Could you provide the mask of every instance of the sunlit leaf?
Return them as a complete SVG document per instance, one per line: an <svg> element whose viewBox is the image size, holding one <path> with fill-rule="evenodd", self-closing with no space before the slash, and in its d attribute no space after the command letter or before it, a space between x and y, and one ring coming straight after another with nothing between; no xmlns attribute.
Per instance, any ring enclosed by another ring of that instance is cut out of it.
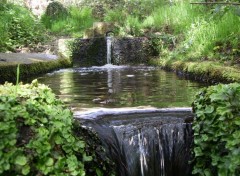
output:
<svg viewBox="0 0 240 176"><path fill-rule="evenodd" d="M21 166L24 166L27 162L27 158L25 156L21 155L19 156L17 156L15 160L15 163Z"/></svg>

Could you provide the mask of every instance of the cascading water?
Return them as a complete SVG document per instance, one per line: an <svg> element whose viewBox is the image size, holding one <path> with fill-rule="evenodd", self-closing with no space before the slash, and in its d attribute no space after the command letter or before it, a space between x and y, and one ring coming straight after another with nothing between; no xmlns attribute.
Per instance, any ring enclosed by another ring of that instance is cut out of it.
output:
<svg viewBox="0 0 240 176"><path fill-rule="evenodd" d="M110 158L116 163L117 169L117 175L122 176L187 176L191 175L191 165L187 162L191 160L190 147L192 143L192 134L191 123L186 122L193 117L190 110L174 110L160 111L158 112L142 113L114 114L116 115L102 115L98 118L94 120L86 120L83 125L90 127L96 131L101 139L105 147Z"/></svg>
<svg viewBox="0 0 240 176"><path fill-rule="evenodd" d="M111 64L111 55L112 41L112 37L111 36L107 36L106 38L107 42L107 64Z"/></svg>

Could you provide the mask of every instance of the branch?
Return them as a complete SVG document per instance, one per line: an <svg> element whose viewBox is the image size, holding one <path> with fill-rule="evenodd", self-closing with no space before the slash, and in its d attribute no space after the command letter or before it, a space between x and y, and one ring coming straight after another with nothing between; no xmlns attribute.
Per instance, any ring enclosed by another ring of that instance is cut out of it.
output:
<svg viewBox="0 0 240 176"><path fill-rule="evenodd" d="M192 2L189 4L195 4L206 5L210 4L211 5L217 4L228 5L240 5L240 3L236 3L232 2L233 3L229 2Z"/></svg>

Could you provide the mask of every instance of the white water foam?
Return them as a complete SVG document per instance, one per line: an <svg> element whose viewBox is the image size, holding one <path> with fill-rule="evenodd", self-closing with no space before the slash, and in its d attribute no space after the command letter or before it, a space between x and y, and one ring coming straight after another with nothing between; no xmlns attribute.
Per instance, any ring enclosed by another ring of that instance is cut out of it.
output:
<svg viewBox="0 0 240 176"><path fill-rule="evenodd" d="M118 69L127 68L130 66L122 65L121 66L110 64L106 64L102 66L93 66L90 68L97 69Z"/></svg>
<svg viewBox="0 0 240 176"><path fill-rule="evenodd" d="M128 107L124 108L91 108L83 109L80 111L74 111L74 116L75 118L84 119L95 119L100 116L107 115L114 115L123 114L140 113L147 113L162 112L166 112L173 111L177 112L182 111L187 111L191 112L191 108L190 107L186 107L168 108L163 108L145 107Z"/></svg>

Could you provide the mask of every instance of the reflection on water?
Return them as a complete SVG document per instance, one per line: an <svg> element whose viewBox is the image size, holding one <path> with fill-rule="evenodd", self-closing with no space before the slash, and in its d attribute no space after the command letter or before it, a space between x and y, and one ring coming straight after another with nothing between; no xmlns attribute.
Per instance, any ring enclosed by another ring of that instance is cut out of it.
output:
<svg viewBox="0 0 240 176"><path fill-rule="evenodd" d="M173 73L166 72L158 68L153 67L139 66L130 67L126 66L118 66L107 65L100 67L90 67L66 69L48 74L38 79L40 83L48 84L58 96L68 105L76 108L105 107L109 108L124 107L147 106L152 106L160 108L165 107L183 107L190 106L195 94L203 85L189 80L185 80L178 77Z"/></svg>

